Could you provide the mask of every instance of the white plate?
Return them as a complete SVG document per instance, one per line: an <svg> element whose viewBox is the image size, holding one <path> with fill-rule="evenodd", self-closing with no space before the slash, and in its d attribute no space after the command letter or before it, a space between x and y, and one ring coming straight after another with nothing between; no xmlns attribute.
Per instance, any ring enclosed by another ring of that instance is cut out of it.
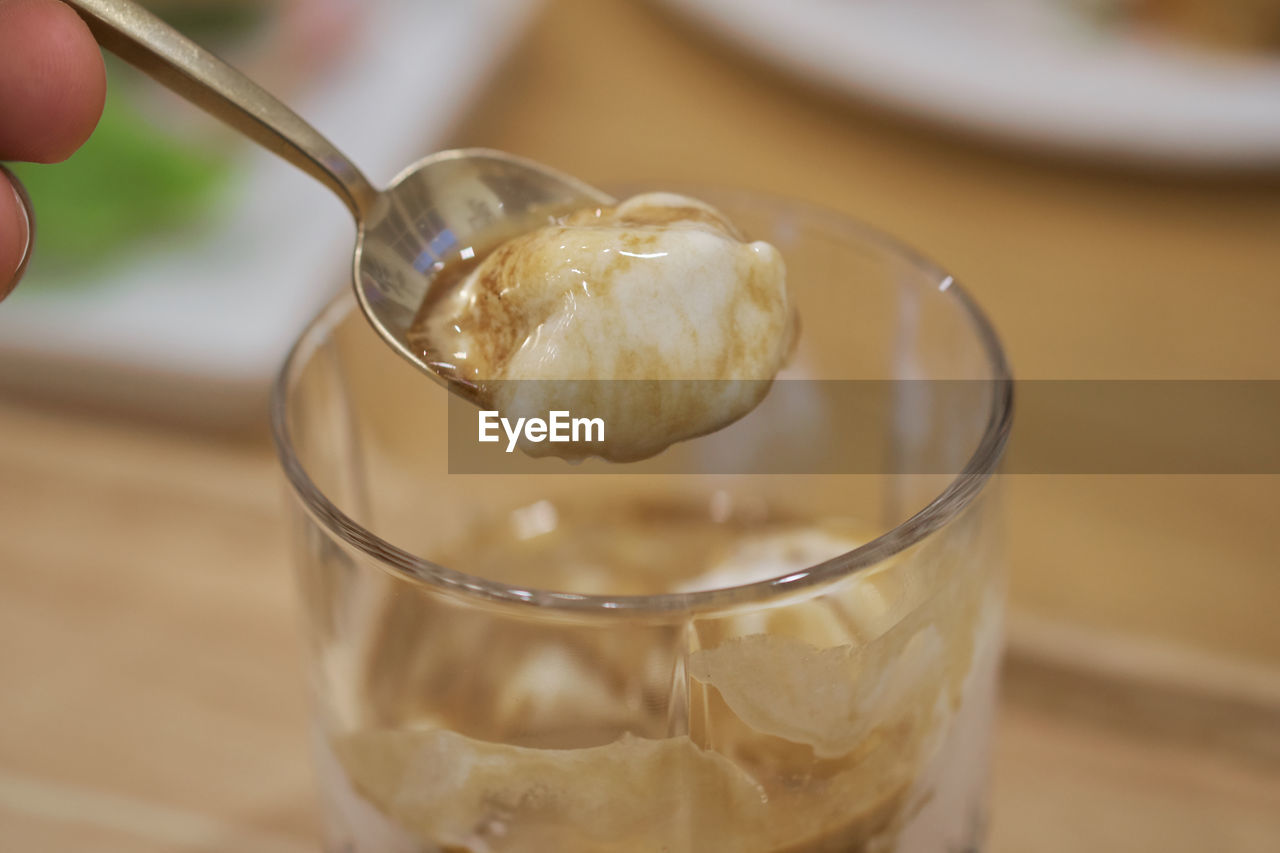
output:
<svg viewBox="0 0 1280 853"><path fill-rule="evenodd" d="M1280 168L1280 60L1234 58L1102 34L1071 12L1069 0L663 0L664 4L762 58L813 82L965 129L1043 147L1135 162L1191 167Z"/></svg>
<svg viewBox="0 0 1280 853"><path fill-rule="evenodd" d="M0 308L0 384L12 389L105 402L121 408L142 408L220 424L263 420L265 389L304 322L338 287L347 286L355 229L343 205L322 186L283 161L255 147L236 179L233 208L218 229L193 244L160 246L84 288L19 288ZM380 0L367 6L369 18L344 66L329 75L324 89L300 100L295 107L379 184L434 148L528 19L534 0Z"/></svg>

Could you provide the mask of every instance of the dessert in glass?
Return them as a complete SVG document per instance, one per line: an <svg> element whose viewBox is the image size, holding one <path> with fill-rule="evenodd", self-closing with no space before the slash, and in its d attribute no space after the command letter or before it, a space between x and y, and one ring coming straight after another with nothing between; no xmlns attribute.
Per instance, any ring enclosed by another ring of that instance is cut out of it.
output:
<svg viewBox="0 0 1280 853"><path fill-rule="evenodd" d="M801 326L789 362L758 406L737 400L712 430L694 429L655 459L677 461L658 470L617 462L547 460L539 473L450 474L448 395L383 344L346 295L329 306L304 333L282 372L273 401L273 427L294 498L292 520L314 698L314 740L324 805L326 850L356 853L574 851L839 851L955 853L980 849L1003 598L999 521L992 480L1011 424L1011 399L1005 359L984 315L945 272L872 229L803 205L750 194L698 191L743 234L777 247ZM819 446L868 441L884 464L872 469L763 474L743 461L767 452L779 438ZM848 435L821 382L887 382L893 405ZM958 396L932 380L962 380L970 392Z"/></svg>

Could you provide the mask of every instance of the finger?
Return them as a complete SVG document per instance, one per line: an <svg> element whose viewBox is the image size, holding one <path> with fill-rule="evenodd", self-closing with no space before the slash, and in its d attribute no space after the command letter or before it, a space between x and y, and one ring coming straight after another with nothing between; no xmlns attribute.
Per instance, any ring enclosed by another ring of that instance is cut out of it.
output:
<svg viewBox="0 0 1280 853"><path fill-rule="evenodd" d="M4 299L17 283L25 268L31 245L34 227L30 214L30 203L20 185L9 171L0 166L0 300Z"/></svg>
<svg viewBox="0 0 1280 853"><path fill-rule="evenodd" d="M71 154L85 141L96 125L103 106L106 83L102 57L85 23L67 6L56 0L0 0L0 159L58 162Z"/></svg>

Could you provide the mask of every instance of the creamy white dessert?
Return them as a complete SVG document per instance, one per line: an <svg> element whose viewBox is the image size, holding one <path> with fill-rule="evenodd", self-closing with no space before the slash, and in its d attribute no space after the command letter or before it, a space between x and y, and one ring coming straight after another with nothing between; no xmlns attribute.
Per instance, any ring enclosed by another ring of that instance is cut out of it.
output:
<svg viewBox="0 0 1280 853"><path fill-rule="evenodd" d="M676 194L652 193L634 197L615 206L586 209L500 244L460 280L425 304L411 339L420 344L430 361L475 388L476 402L509 418L546 418L553 410L604 421L603 441L559 443L520 440L519 447L531 455L598 456L617 462L650 457L676 442L712 432L743 416L759 403L791 351L797 324L780 253L767 242L748 242L722 214L703 202Z"/></svg>

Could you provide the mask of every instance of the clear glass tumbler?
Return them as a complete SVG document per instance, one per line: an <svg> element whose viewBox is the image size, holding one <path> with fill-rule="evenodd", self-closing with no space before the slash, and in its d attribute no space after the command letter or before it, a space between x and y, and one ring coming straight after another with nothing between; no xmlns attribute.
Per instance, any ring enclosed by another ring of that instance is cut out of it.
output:
<svg viewBox="0 0 1280 853"><path fill-rule="evenodd" d="M999 528L991 482L1012 420L1005 358L985 318L949 275L875 231L819 209L749 194L697 190L755 239L769 240L783 252L802 321L801 345L783 381L894 380L894 405L847 440L877 442L890 463L885 470L776 474L631 474L625 465L572 474L449 474L447 394L398 358L370 329L347 295L328 307L303 335L284 368L273 400L273 425L281 459L294 494L292 518L315 701L315 740L329 852L384 853L403 851L733 851L891 851L952 853L980 850L1003 599ZM739 453L799 424L825 441L841 441L822 395L800 395L677 449L692 460ZM935 379L962 380L979 393L949 394Z"/></svg>

